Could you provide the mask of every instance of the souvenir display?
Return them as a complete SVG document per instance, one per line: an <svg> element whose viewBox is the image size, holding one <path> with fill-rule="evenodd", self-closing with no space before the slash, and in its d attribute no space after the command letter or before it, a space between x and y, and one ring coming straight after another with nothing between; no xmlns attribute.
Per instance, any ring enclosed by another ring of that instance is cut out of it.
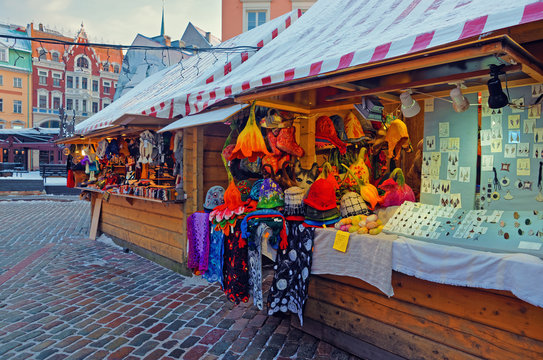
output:
<svg viewBox="0 0 543 360"><path fill-rule="evenodd" d="M481 123L481 129L490 133L492 139L496 138L504 143L504 148L495 149L490 145L481 143L481 155L487 159L487 164L480 171L481 184L478 199L479 209L511 210L526 211L542 206L543 198L541 191L541 169L543 142L539 135L539 129L543 127L543 122L539 109L541 104L531 105L533 101L532 86L514 88L509 90L511 98L521 106L512 105L501 109L502 113L494 115L492 109L484 111Z"/></svg>

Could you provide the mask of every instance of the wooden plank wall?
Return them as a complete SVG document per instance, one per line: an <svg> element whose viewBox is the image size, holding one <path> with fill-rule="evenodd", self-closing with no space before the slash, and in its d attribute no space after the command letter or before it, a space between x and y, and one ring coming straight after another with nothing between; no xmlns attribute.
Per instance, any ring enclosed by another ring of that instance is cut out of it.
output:
<svg viewBox="0 0 543 360"><path fill-rule="evenodd" d="M230 126L221 123L207 125L203 130L203 194L202 205L205 200L205 196L207 192L212 186L219 185L226 189L228 185L228 179L226 171L221 158L221 153L225 142L230 132ZM235 143L235 137L232 143Z"/></svg>
<svg viewBox="0 0 543 360"><path fill-rule="evenodd" d="M187 250L185 230L185 220L183 204L153 202L144 200L127 198L111 195L108 201L102 201L102 212L99 225L101 231L106 234L114 236L182 264L186 262ZM97 196L102 197L101 194L93 195L93 199Z"/></svg>
<svg viewBox="0 0 543 360"><path fill-rule="evenodd" d="M378 354L371 358L446 359L543 359L543 309L529 304L506 292L452 286L429 282L395 272L393 276L394 296L389 298L367 283L354 278L334 276L312 276L309 288L309 297L305 308L306 330L317 336L325 336L324 340L363 358L369 353ZM345 343L343 338L356 339L357 346Z"/></svg>
<svg viewBox="0 0 543 360"><path fill-rule="evenodd" d="M203 201L203 174L202 170L203 158L203 129L200 127L193 127L184 129L184 139L183 143L184 147L183 159L184 173L184 190L187 195L187 199L185 203L185 215L187 216L197 211L201 208Z"/></svg>

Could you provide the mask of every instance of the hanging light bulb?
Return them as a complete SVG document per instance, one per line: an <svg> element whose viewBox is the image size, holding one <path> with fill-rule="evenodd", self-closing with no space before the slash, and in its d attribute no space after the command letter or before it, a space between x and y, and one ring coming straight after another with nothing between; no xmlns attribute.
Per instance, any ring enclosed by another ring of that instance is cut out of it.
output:
<svg viewBox="0 0 543 360"><path fill-rule="evenodd" d="M457 112L462 112L466 111L469 107L469 103L465 96L462 94L459 83L457 86L451 90L450 95L451 98L453 102L453 109Z"/></svg>
<svg viewBox="0 0 543 360"><path fill-rule="evenodd" d="M501 108L506 106L509 102L507 95L503 92L500 80L499 75L502 71L503 65L498 66L494 65L490 65L490 75L492 78L487 82L489 94L488 101L488 106L493 109Z"/></svg>
<svg viewBox="0 0 543 360"><path fill-rule="evenodd" d="M400 99L402 104L401 106L401 110L404 116L407 117L412 117L416 115L421 111L420 106L417 101L412 98L411 93L412 95L412 90L408 89L400 95Z"/></svg>

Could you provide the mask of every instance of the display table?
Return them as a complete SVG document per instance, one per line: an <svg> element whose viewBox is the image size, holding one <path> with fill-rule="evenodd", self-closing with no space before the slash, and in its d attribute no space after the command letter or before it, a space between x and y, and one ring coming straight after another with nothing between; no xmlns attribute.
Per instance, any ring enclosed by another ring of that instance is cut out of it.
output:
<svg viewBox="0 0 543 360"><path fill-rule="evenodd" d="M187 245L186 246L184 203L168 202L136 196L117 194L109 194L97 189L80 188L91 193L92 222L97 221L98 231L112 238L116 243L166 267L185 274L190 273L186 267ZM95 207L96 202L101 202L101 207ZM95 209L100 212L95 216Z"/></svg>
<svg viewBox="0 0 543 360"><path fill-rule="evenodd" d="M530 359L543 358L543 307L543 292L538 284L543 276L543 261L535 256L520 254L504 254L485 252L429 243L390 235L351 235L346 254L332 249L335 233L332 229L317 229L315 235L315 247L309 295L305 310L303 330L351 353L364 358L379 359L412 358L439 359L471 359L475 358L510 359Z"/></svg>

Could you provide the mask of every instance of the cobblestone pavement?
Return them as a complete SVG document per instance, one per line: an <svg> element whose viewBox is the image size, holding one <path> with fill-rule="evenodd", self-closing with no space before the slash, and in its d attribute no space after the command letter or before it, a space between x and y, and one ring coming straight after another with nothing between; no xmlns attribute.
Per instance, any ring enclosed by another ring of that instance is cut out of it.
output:
<svg viewBox="0 0 543 360"><path fill-rule="evenodd" d="M184 277L131 253L125 253L120 248L85 238L89 228L89 203L80 201L0 201L0 342L0 359L256 359L354 359L348 354L291 327L289 316L269 316L248 304L235 306L228 301L218 286L197 278Z"/></svg>

